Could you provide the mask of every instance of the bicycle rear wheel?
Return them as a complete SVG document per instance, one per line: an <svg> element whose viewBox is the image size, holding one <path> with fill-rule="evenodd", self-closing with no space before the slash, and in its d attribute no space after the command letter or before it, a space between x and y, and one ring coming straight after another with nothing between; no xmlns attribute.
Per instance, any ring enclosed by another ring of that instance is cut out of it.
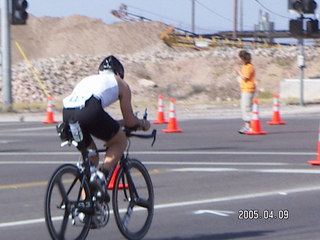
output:
<svg viewBox="0 0 320 240"><path fill-rule="evenodd" d="M139 161L135 159L129 159L125 167L121 167L116 178L113 191L113 209L117 226L125 238L134 240L141 239L145 236L149 229L153 218L154 210L154 194L152 182L149 173L143 164Z"/></svg>
<svg viewBox="0 0 320 240"><path fill-rule="evenodd" d="M90 193L88 182L82 178L78 168L74 165L66 164L59 167L52 176L48 184L45 199L45 219L48 230L52 239L57 240L80 240L85 239L89 231L92 217L90 213L91 208Z"/></svg>

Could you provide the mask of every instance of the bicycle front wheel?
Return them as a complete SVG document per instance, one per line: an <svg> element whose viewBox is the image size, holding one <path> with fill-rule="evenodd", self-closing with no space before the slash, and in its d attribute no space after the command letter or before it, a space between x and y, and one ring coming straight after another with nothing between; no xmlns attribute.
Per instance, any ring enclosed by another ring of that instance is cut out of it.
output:
<svg viewBox="0 0 320 240"><path fill-rule="evenodd" d="M57 169L52 176L48 184L45 200L45 219L48 230L52 239L57 240L80 240L85 239L90 229L91 217L90 211L91 207L90 195L90 191L88 183L85 178L81 177L80 171L75 165L65 164Z"/></svg>
<svg viewBox="0 0 320 240"><path fill-rule="evenodd" d="M114 184L113 195L113 209L117 226L125 238L134 240L141 239L145 236L149 229L153 218L154 210L154 194L152 182L149 173L143 164L139 161L135 159L128 159L128 161L124 167L120 168Z"/></svg>

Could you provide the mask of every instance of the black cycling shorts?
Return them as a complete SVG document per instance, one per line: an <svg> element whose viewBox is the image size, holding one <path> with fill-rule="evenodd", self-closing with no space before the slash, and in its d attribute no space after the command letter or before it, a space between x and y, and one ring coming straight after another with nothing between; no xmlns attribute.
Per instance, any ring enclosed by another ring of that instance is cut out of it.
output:
<svg viewBox="0 0 320 240"><path fill-rule="evenodd" d="M84 143L87 148L90 144L92 140L91 135L99 139L106 141L110 140L112 137L116 135L120 128L119 123L115 120L102 108L100 100L92 96L91 98L86 101L85 107L81 109L75 108L63 108L63 122L68 123L70 120L75 121L79 121L83 133L84 139Z"/></svg>

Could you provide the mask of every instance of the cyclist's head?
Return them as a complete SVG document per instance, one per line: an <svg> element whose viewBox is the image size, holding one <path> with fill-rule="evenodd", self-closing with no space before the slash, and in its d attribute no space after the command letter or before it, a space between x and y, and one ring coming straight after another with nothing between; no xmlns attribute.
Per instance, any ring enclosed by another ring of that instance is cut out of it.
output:
<svg viewBox="0 0 320 240"><path fill-rule="evenodd" d="M106 57L101 63L98 70L99 70L99 73L101 73L108 70L111 70L115 73L113 74L119 75L123 80L124 76L124 68L123 66L117 58L112 55Z"/></svg>

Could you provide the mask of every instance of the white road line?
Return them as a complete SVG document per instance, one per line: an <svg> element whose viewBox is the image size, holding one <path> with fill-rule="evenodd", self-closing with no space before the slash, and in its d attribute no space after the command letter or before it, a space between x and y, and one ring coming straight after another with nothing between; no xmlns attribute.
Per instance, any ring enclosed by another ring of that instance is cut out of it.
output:
<svg viewBox="0 0 320 240"><path fill-rule="evenodd" d="M17 140L0 140L0 144L7 144L11 143L22 142L21 140L15 141Z"/></svg>
<svg viewBox="0 0 320 240"><path fill-rule="evenodd" d="M142 162L146 165L165 165L170 166L174 165L181 166L204 166L202 165L211 166L284 166L289 165L288 163L270 162L198 162L200 161L194 162L181 162L183 161L177 162L157 161L153 162L149 161L144 161ZM51 161L46 161L40 160L38 161L34 160L32 161L28 160L24 161L20 160L0 160L0 165L12 165L23 164L46 165L51 164L53 165L67 163L76 163L80 162L78 160L72 161L59 161L55 160ZM228 170L230 169L228 168L222 168ZM192 171L192 168L190 168L190 171Z"/></svg>
<svg viewBox="0 0 320 240"><path fill-rule="evenodd" d="M272 162L197 162L199 161L193 162L183 162L179 161L179 162L172 161L168 162L160 161L145 161L144 164L149 165L163 165L161 164L170 165L191 165L189 166L196 165L211 165L215 166L222 165L226 166L230 165L243 166L282 166L289 165L288 163Z"/></svg>
<svg viewBox="0 0 320 240"><path fill-rule="evenodd" d="M197 167L199 168L185 168L171 169L168 171L175 172L233 172L249 172L268 173L284 173L303 174L320 174L320 169L248 169L228 168L211 168L205 167L207 168L203 168Z"/></svg>
<svg viewBox="0 0 320 240"><path fill-rule="evenodd" d="M316 174L320 174L320 169L265 169L261 170L254 170L255 172L268 173L294 173L301 174L299 173Z"/></svg>
<svg viewBox="0 0 320 240"><path fill-rule="evenodd" d="M220 172L239 171L239 169L233 168L181 168L177 169L172 169L168 171L175 172Z"/></svg>
<svg viewBox="0 0 320 240"><path fill-rule="evenodd" d="M56 136L55 136L50 133L42 133L36 134L33 132L23 132L25 133L15 132L9 133L9 134L4 132L0 132L0 134L5 134L7 136L24 137L29 137L27 136L36 137L56 137ZM58 138L58 134L57 137Z"/></svg>
<svg viewBox="0 0 320 240"><path fill-rule="evenodd" d="M32 224L43 223L45 221L44 218L40 218L42 219L36 219L20 221L11 222L3 223L0 224L0 228L11 227L19 226L24 225Z"/></svg>
<svg viewBox="0 0 320 240"><path fill-rule="evenodd" d="M53 165L60 164L71 163L75 164L79 162L80 161L19 161L11 160L9 161L0 161L0 165L33 165Z"/></svg>
<svg viewBox="0 0 320 240"><path fill-rule="evenodd" d="M236 212L231 211L219 210L200 210L192 212L197 215L204 214L210 214L214 215L227 217L228 216L235 213Z"/></svg>
<svg viewBox="0 0 320 240"><path fill-rule="evenodd" d="M284 193L289 194L305 192L312 191L318 191L320 190L320 186L316 187L297 188L295 189L283 189L275 191L248 194L244 195L238 195L234 196L217 198L198 200L194 201L178 202L174 203L160 204L155 206L155 209L162 209L180 207L196 205L202 204L206 204L220 202L249 199L267 197L280 195L285 197Z"/></svg>
<svg viewBox="0 0 320 240"><path fill-rule="evenodd" d="M227 151L189 151L185 150L187 151L145 151L141 152L137 151L138 152L131 152L137 154L142 154L146 155L149 154L154 155L152 154L159 155L196 155L194 154L203 155L316 155L316 152L312 153L313 152L253 152L255 151L251 152L233 151L235 152Z"/></svg>
<svg viewBox="0 0 320 240"><path fill-rule="evenodd" d="M310 187L290 189L283 189L275 191L256 193L242 195L238 195L226 197L214 198L191 201L177 202L161 204L155 205L155 210L165 209L172 208L184 207L196 205L201 205L213 203L222 202L241 200L259 198L274 196L287 196L287 194L301 193L303 192L318 191L320 190L320 186L316 187ZM34 219L17 221L0 223L0 228L12 227L25 225L32 224L42 223L45 221L44 218L37 218L39 219ZM56 218L59 219L61 218Z"/></svg>
<svg viewBox="0 0 320 240"><path fill-rule="evenodd" d="M285 155L289 156L294 155L298 156L303 155L316 155L316 153L310 152L240 152L236 152L210 151L206 151L202 152L198 151L133 151L129 153L132 155L276 155L274 156L281 155ZM81 155L77 152L66 152L60 151L62 152L0 152L0 156L7 156L22 155L26 154L31 155L65 155L76 154Z"/></svg>
<svg viewBox="0 0 320 240"><path fill-rule="evenodd" d="M0 152L0 156L22 156L20 155L26 156L24 155L33 156L48 156L65 155L76 155L80 156L80 153L78 152Z"/></svg>
<svg viewBox="0 0 320 240"><path fill-rule="evenodd" d="M36 219L26 220L18 221L3 223L0 224L0 228L11 227L19 226L24 225L35 224L40 223L44 223L45 221L45 219L43 218L38 218L40 219ZM54 220L52 221L61 220L61 217L56 217L52 218Z"/></svg>
<svg viewBox="0 0 320 240"><path fill-rule="evenodd" d="M27 132L31 131L34 132L32 131L45 130L55 130L55 127L53 126L50 126L46 127L39 127L21 128L17 129L3 130L0 131L1 133L4 132Z"/></svg>

